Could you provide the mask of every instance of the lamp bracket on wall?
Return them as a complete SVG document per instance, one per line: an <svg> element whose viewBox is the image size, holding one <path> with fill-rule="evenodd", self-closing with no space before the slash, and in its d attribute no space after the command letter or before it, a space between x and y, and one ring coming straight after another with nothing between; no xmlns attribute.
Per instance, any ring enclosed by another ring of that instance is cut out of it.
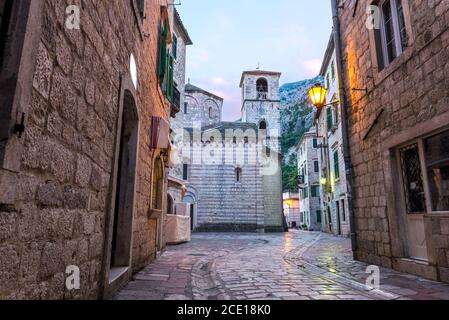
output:
<svg viewBox="0 0 449 320"><path fill-rule="evenodd" d="M366 92L364 93L368 94L368 89L366 88L361 89L357 88L353 88L350 90L355 91Z"/></svg>

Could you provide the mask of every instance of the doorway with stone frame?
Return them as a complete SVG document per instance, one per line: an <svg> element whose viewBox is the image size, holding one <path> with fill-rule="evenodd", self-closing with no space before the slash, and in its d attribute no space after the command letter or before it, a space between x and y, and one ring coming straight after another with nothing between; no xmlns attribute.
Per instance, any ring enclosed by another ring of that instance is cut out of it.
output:
<svg viewBox="0 0 449 320"><path fill-rule="evenodd" d="M133 217L135 197L135 190L137 155L138 141L138 116L137 109L133 95L129 91L125 91L123 99L123 111L119 139L120 143L117 152L118 161L116 170L115 183L116 187L115 202L112 229L112 237L110 267L110 281L124 272L130 267L131 255L131 247Z"/></svg>

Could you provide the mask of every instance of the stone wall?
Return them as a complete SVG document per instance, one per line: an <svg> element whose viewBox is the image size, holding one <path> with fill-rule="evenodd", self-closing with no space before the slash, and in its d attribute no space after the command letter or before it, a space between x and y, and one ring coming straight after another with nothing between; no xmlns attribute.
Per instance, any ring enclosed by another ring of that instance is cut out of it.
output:
<svg viewBox="0 0 449 320"><path fill-rule="evenodd" d="M341 22L343 74L343 84L347 94L349 133L352 163L354 168L353 194L358 248L355 253L357 258L366 262L379 264L389 267L401 268L407 255L406 250L407 241L403 231L404 221L400 219L402 202L395 187L395 171L392 151L394 147L433 132L437 129L447 127L449 107L449 27L449 2L442 0L434 1L403 1L410 39L408 48L381 72L377 66L373 31L366 28L365 24L367 19L365 8L372 1L359 1L359 8L354 18L354 3L345 2L346 6L338 11ZM426 214L425 221L427 246L429 254L429 267L408 263L402 270L449 282L448 270L449 240L447 233L448 214L440 214ZM368 88L367 95L362 91L352 91L351 88ZM382 108L384 114L378 114Z"/></svg>
<svg viewBox="0 0 449 320"><path fill-rule="evenodd" d="M139 115L140 139L133 227L132 270L139 270L155 257L156 221L147 219L151 189L152 153L149 148L151 117L157 115L168 119L168 109L157 83L156 74L157 33L160 14L160 0L146 1L146 20L141 20L131 1L117 1L112 4L102 1L74 1L81 9L81 30L64 29L66 2L47 0L41 18L42 28L35 65L33 86L21 88L23 94L29 91L31 96L24 137L20 141L20 148L13 151L21 163L16 172L0 170L0 298L98 298L101 294L109 264L105 248L109 243L107 226L111 206L115 197L111 192L114 163L121 75L129 75L129 57L133 52L138 65L138 82L136 101ZM81 289L69 292L65 288L65 271L67 265L78 265L81 270Z"/></svg>

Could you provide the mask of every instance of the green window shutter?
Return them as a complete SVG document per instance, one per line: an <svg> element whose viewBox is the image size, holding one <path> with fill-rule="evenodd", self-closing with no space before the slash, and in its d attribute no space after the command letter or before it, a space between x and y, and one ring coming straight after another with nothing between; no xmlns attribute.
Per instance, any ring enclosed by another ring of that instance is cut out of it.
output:
<svg viewBox="0 0 449 320"><path fill-rule="evenodd" d="M327 128L329 132L332 129L333 125L333 120L332 109L333 108L329 107L327 109Z"/></svg>
<svg viewBox="0 0 449 320"><path fill-rule="evenodd" d="M318 144L317 139L313 139L313 148L315 148L315 150L318 146Z"/></svg>
<svg viewBox="0 0 449 320"><path fill-rule="evenodd" d="M174 67L174 59L172 55L170 54L168 54L168 61L167 80L167 87L166 89L167 97L171 102L173 98L173 89L174 83L173 85Z"/></svg>
<svg viewBox="0 0 449 320"><path fill-rule="evenodd" d="M160 41L159 63L159 80L162 85L163 82L165 77L167 65L167 45L168 27L167 22L165 22L162 31L162 26L160 26L160 36L161 34Z"/></svg>
<svg viewBox="0 0 449 320"><path fill-rule="evenodd" d="M334 154L334 168L335 178L336 180L340 179L340 175L339 158L338 152L337 150Z"/></svg>
<svg viewBox="0 0 449 320"><path fill-rule="evenodd" d="M322 214L321 210L319 210L316 212L317 216L317 223L321 223L322 221Z"/></svg>
<svg viewBox="0 0 449 320"><path fill-rule="evenodd" d="M319 163L320 162L316 161L314 163L314 172L317 173L319 172Z"/></svg>
<svg viewBox="0 0 449 320"><path fill-rule="evenodd" d="M172 46L173 55L174 59L177 59L177 54L178 44L178 40L175 34L173 34L173 48Z"/></svg>

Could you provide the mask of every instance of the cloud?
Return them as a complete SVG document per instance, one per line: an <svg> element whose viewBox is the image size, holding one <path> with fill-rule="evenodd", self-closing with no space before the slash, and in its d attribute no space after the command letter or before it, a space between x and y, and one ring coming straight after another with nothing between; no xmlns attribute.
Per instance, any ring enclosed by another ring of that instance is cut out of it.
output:
<svg viewBox="0 0 449 320"><path fill-rule="evenodd" d="M312 77L318 75L320 71L322 63L322 61L318 59L311 59L303 62L302 67L305 71L307 74L307 75Z"/></svg>
<svg viewBox="0 0 449 320"><path fill-rule="evenodd" d="M221 77L212 77L211 79L211 83L216 86L228 86L231 84L227 80Z"/></svg>

